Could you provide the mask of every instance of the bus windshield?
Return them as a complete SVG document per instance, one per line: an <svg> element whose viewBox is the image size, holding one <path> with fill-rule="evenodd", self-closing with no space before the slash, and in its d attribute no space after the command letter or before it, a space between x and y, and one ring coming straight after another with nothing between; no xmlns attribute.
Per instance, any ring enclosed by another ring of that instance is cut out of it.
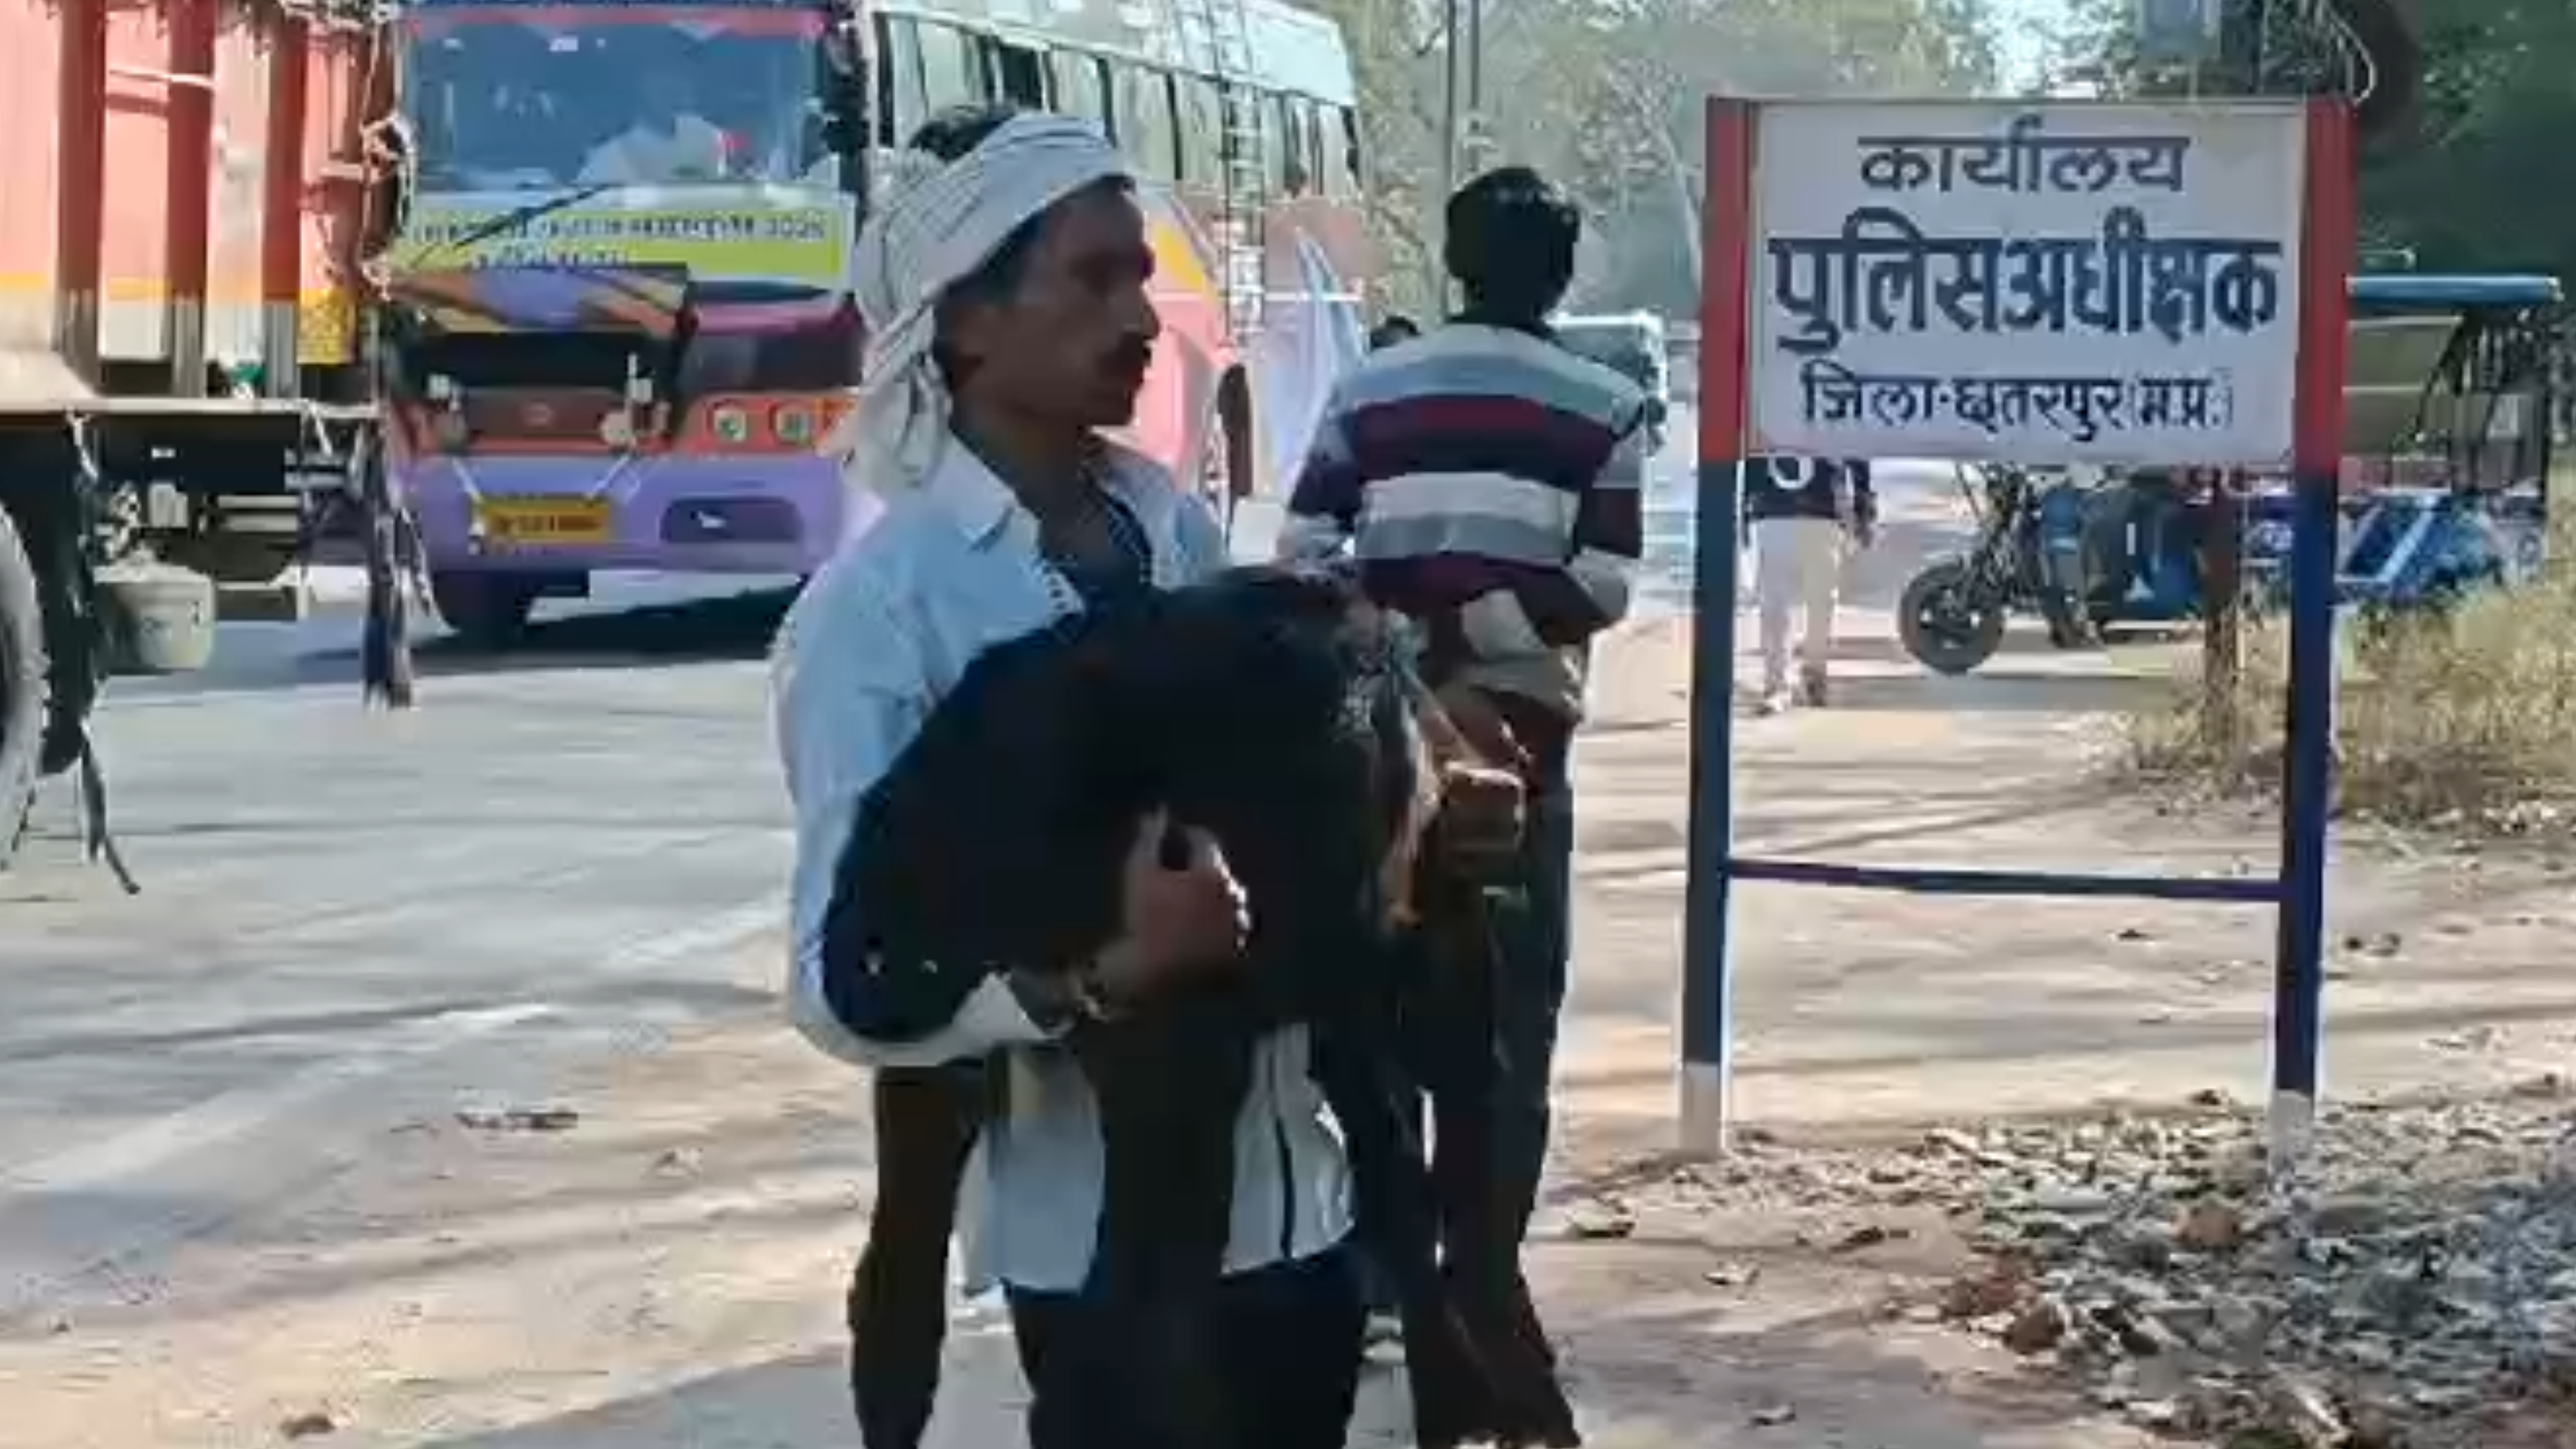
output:
<svg viewBox="0 0 2576 1449"><path fill-rule="evenodd" d="M831 183L817 94L820 11L668 6L645 12L611 6L440 7L408 21L405 111L413 124L422 185L429 190L539 190L581 185L717 183L731 181Z"/></svg>

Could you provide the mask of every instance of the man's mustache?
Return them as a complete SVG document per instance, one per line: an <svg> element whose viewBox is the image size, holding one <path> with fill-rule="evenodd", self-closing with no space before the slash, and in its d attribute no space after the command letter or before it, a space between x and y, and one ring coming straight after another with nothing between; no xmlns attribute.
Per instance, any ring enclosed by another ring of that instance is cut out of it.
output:
<svg viewBox="0 0 2576 1449"><path fill-rule="evenodd" d="M1140 376L1150 368L1153 358L1153 346L1149 343L1140 341L1118 346L1105 358L1104 369L1118 376Z"/></svg>

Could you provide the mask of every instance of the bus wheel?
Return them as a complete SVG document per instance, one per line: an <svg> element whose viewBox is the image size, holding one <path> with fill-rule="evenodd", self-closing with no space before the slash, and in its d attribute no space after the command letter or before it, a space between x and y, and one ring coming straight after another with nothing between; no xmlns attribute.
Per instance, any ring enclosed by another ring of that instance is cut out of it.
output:
<svg viewBox="0 0 2576 1449"><path fill-rule="evenodd" d="M431 599L441 620L469 646L484 650L500 650L517 643L524 637L541 588L540 584L504 573L432 572Z"/></svg>
<svg viewBox="0 0 2576 1449"><path fill-rule="evenodd" d="M38 776L47 717L50 682L41 599L33 562L9 509L0 505L0 868L5 868L23 838Z"/></svg>
<svg viewBox="0 0 2576 1449"><path fill-rule="evenodd" d="M1204 431L1205 442L1200 450L1198 476L1194 481L1203 499L1225 526L1230 540L1236 507L1254 492L1253 450L1254 446L1249 383L1241 367L1228 370L1221 380Z"/></svg>

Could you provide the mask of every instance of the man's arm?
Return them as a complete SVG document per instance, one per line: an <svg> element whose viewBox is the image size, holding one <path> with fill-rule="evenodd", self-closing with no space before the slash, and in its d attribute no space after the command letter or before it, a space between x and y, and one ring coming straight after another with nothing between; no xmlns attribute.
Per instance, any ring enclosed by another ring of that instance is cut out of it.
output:
<svg viewBox="0 0 2576 1449"><path fill-rule="evenodd" d="M1348 546L1356 532L1363 501L1363 478L1353 449L1343 395L1337 390L1319 420L1313 442L1292 488L1275 549L1281 561L1313 561L1335 557Z"/></svg>
<svg viewBox="0 0 2576 1449"><path fill-rule="evenodd" d="M863 922L839 888L862 800L926 719L930 706L911 637L863 587L825 575L791 615L773 666L774 724L795 817L795 858L791 889L790 1017L810 1042L833 1056L871 1067L928 1066L1048 1038L1007 976L986 966L888 960L869 949Z"/></svg>
<svg viewBox="0 0 2576 1449"><path fill-rule="evenodd" d="M1647 464L1648 410L1642 403L1606 470L1584 494L1578 506L1572 537L1573 554L1568 569L1599 622L1592 624L1586 635L1624 620L1630 607L1634 576L1643 554L1642 491Z"/></svg>
<svg viewBox="0 0 2576 1449"><path fill-rule="evenodd" d="M1878 519L1878 500L1874 490L1871 462L1865 458L1850 458L1844 464L1852 501L1854 530L1859 539L1864 545L1874 537Z"/></svg>

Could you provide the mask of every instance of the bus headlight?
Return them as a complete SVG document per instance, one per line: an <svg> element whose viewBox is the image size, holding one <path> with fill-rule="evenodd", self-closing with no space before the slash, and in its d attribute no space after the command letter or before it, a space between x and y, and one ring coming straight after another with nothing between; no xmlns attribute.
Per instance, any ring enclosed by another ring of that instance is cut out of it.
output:
<svg viewBox="0 0 2576 1449"><path fill-rule="evenodd" d="M709 421L711 429L719 441L731 445L740 445L748 442L750 437L750 418L742 408L728 405L712 408Z"/></svg>
<svg viewBox="0 0 2576 1449"><path fill-rule="evenodd" d="M772 415L772 426L778 441L790 446L801 447L810 445L815 435L815 419L811 410L800 403L779 406Z"/></svg>

